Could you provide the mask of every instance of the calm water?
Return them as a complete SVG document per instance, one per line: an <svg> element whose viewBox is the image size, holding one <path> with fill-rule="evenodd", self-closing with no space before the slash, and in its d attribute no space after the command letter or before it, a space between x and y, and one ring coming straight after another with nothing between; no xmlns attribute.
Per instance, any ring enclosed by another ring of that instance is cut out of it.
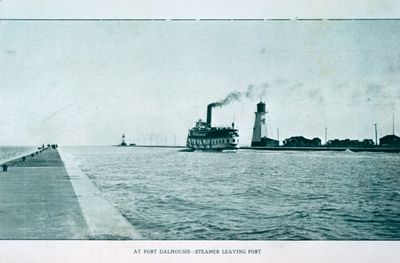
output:
<svg viewBox="0 0 400 263"><path fill-rule="evenodd" d="M24 146L19 147L5 146L0 146L0 163L7 161L13 158L18 157L22 155L30 153L36 149L35 147L22 147Z"/></svg>
<svg viewBox="0 0 400 263"><path fill-rule="evenodd" d="M237 152L221 153L199 152L181 152L175 149L100 147L63 147L64 151L74 156L81 169L90 177L107 199L117 207L146 239L255 239L259 240L278 239L386 239L400 239L400 154L336 152L276 152L241 150Z"/></svg>

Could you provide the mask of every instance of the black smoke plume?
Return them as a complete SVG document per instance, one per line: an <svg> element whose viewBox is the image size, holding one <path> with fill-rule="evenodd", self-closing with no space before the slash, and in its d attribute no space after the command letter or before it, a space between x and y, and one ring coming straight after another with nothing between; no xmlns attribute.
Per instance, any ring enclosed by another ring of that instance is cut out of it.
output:
<svg viewBox="0 0 400 263"><path fill-rule="evenodd" d="M235 91L230 93L223 99L219 101L211 103L211 107L222 107L233 102L237 101L241 101L242 98L247 98L252 100L257 99L262 99L264 98L266 94L266 90L268 89L268 84L264 84L259 86L249 85L247 90L243 92Z"/></svg>

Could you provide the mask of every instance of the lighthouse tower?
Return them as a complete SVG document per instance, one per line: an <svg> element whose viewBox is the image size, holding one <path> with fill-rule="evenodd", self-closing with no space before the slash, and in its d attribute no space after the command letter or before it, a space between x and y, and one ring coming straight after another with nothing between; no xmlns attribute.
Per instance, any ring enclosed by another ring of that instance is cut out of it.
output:
<svg viewBox="0 0 400 263"><path fill-rule="evenodd" d="M252 141L251 146L261 146L261 142L263 137L267 137L266 120L266 104L262 101L260 101L257 105L257 112L255 112L255 119L253 131Z"/></svg>
<svg viewBox="0 0 400 263"><path fill-rule="evenodd" d="M278 147L279 145L279 141L274 139L270 138L267 137L267 130L266 115L267 113L266 108L266 104L262 101L260 101L257 105L257 112L255 112L255 119L253 131L252 141L251 146L254 147Z"/></svg>
<svg viewBox="0 0 400 263"><path fill-rule="evenodd" d="M125 140L125 134L122 135L122 140L120 145L123 146L127 146L127 144Z"/></svg>

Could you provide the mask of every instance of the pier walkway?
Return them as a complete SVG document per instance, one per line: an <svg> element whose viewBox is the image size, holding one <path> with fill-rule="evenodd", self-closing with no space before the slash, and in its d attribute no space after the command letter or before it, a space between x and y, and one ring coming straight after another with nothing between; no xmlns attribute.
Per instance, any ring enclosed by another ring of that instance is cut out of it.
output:
<svg viewBox="0 0 400 263"><path fill-rule="evenodd" d="M43 240L68 239L139 239L140 236L122 215L103 198L98 191L85 175L72 168L72 174L67 172L64 163L56 149L48 148L42 151L25 156L24 161L20 158L7 162L8 172L0 171L0 239L39 239Z"/></svg>

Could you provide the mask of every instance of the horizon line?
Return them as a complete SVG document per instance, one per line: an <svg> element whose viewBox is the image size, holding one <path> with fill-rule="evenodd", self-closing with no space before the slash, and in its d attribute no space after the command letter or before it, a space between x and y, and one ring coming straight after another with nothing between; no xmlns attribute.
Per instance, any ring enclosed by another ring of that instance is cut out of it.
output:
<svg viewBox="0 0 400 263"><path fill-rule="evenodd" d="M77 18L19 18L11 18L7 17L5 18L0 18L0 21L112 21L130 21L134 22L137 21L141 22L150 21L148 22L157 21L172 21L176 22L195 21L217 21L215 22L224 21L283 21L281 22L290 21L395 21L400 20L400 18L392 17L385 18L383 17L367 18L369 17L361 18L333 18L335 17L327 18L307 18L303 17L285 18L225 18L103 18L99 17Z"/></svg>

